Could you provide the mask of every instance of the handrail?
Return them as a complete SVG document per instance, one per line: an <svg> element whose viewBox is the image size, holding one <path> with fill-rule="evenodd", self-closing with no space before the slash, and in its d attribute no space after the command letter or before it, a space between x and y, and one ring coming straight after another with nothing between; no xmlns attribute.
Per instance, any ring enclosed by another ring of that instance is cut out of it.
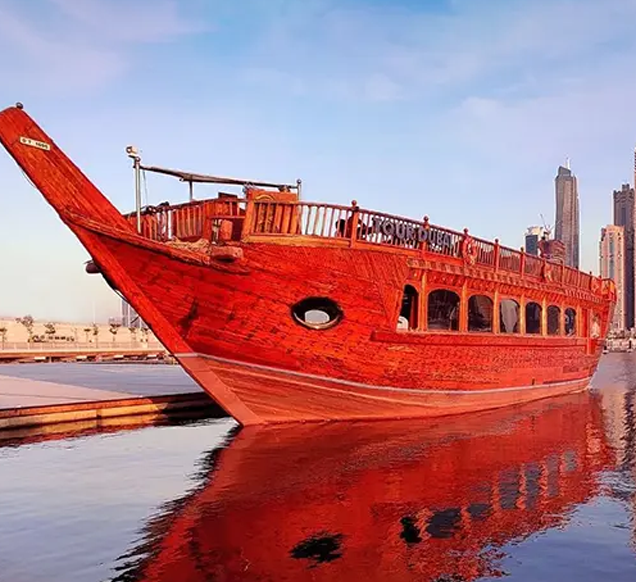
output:
<svg viewBox="0 0 636 582"><path fill-rule="evenodd" d="M247 228L247 235L268 236L300 236L349 239L352 245L368 243L414 250L424 250L459 259L463 257L462 242L469 237L475 248L475 264L540 280L546 280L588 290L592 288L593 276L553 260L536 256L499 244L498 239L493 242L469 235L467 230L462 233L430 223L427 216L421 222L406 217L360 208L354 201L351 206L303 201L285 202L266 200L257 200L253 203L252 219Z"/></svg>
<svg viewBox="0 0 636 582"><path fill-rule="evenodd" d="M558 262L500 245L498 239L493 242L469 235L467 229L462 233L430 223L427 216L421 221L397 215L360 208L354 200L351 206L303 201L250 200L237 197L224 198L190 201L173 205L165 203L156 207L148 207L142 211L142 236L161 241L206 239L212 242L219 242L218 234L224 223L230 223L225 240L239 240L246 237L278 237L295 236L347 240L351 246L369 244L440 254L456 259L464 259L464 243L468 238L473 244L473 264L504 272L521 274L525 278L550 281L591 291L593 276ZM136 226L136 212L123 215L132 225Z"/></svg>

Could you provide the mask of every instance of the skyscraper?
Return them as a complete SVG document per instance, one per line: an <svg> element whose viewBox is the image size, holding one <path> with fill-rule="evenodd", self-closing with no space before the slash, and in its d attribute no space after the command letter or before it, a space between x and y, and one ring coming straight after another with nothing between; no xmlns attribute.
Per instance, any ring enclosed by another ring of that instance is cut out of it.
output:
<svg viewBox="0 0 636 582"><path fill-rule="evenodd" d="M616 285L617 293L617 300L611 327L616 330L625 329L626 314L625 287L625 241L624 236L625 232L622 226L609 225L601 229L600 252L600 277L613 279Z"/></svg>
<svg viewBox="0 0 636 582"><path fill-rule="evenodd" d="M563 241L565 247L565 264L578 269L579 265L579 206L577 180L570 170L568 161L565 166L559 166L555 182L556 210L555 239Z"/></svg>
<svg viewBox="0 0 636 582"><path fill-rule="evenodd" d="M613 191L613 197L614 211L613 224L624 228L624 243L625 247L624 260L624 284L625 322L624 324L627 329L634 327L635 309L635 267L634 263L635 259L635 251L634 247L635 243L634 221L635 215L635 197L634 188L630 188L629 184L622 184L621 189Z"/></svg>

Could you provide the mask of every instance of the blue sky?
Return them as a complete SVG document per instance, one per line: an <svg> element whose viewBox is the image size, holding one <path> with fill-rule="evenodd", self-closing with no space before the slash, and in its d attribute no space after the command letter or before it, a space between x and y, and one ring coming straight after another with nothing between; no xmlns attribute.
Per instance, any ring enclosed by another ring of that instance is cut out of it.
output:
<svg viewBox="0 0 636 582"><path fill-rule="evenodd" d="M305 198L346 204L354 197L364 207L417 217L428 214L433 222L457 229L467 226L476 235L519 248L526 226L554 221L554 175L567 155L579 180L583 269L598 272L599 228L611 221L611 191L633 180L633 149L636 144L636 38L633 34L636 2L631 0L409 0L236 0L232 2L193 0L0 0L0 108L19 101L120 210L134 208L133 176L123 148L131 142L141 148L145 163L270 181L303 179ZM118 300L99 278L83 273L84 251L3 150L0 157L0 315L70 320L104 319L119 312ZM166 178L154 177L148 180L148 202L185 199L188 193Z"/></svg>

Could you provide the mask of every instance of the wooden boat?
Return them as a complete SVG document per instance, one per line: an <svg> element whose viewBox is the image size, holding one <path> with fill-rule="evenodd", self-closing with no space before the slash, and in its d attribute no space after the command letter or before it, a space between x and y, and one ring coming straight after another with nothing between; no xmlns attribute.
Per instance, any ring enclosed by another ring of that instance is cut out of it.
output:
<svg viewBox="0 0 636 582"><path fill-rule="evenodd" d="M93 272L98 272L127 300L186 371L241 425L275 422L346 419L412 418L481 410L585 389L595 372L617 296L613 282L488 241L431 224L360 208L355 200L348 206L308 202L300 198L301 184L272 184L222 178L142 165L133 148L128 149L139 177L139 169L172 175L191 185L198 182L244 187L242 196L220 192L216 198L141 209L138 195L136 212L124 215L117 210L19 105L0 111L0 141L91 255Z"/></svg>
<svg viewBox="0 0 636 582"><path fill-rule="evenodd" d="M215 449L204 457L198 484L183 498L171 501L145 524L139 544L117 561L115 582L133 580L140 582L225 580L346 581L360 577L369 580L466 581L494 577L509 563L502 563L507 544L515 544L550 529L566 528L575 510L602 492L601 472L615 467L611 448L605 437L598 395L585 392L466 416L418 421L420 430L405 431L403 421L387 421L251 427L241 429L224 448Z"/></svg>

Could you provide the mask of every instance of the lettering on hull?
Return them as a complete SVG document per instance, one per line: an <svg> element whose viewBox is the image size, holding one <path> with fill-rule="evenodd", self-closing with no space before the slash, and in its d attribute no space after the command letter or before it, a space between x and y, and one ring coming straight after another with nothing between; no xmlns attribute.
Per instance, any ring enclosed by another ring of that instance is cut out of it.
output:
<svg viewBox="0 0 636 582"><path fill-rule="evenodd" d="M395 237L402 243L411 242L423 243L427 242L432 245L446 249L450 249L452 245L452 241L451 234L434 228L425 228L422 226L416 226L377 217L373 217L373 232L379 232L388 237Z"/></svg>
<svg viewBox="0 0 636 582"><path fill-rule="evenodd" d="M21 136L20 139L20 143L28 146L33 147L47 151L50 151L51 147L48 143Z"/></svg>

